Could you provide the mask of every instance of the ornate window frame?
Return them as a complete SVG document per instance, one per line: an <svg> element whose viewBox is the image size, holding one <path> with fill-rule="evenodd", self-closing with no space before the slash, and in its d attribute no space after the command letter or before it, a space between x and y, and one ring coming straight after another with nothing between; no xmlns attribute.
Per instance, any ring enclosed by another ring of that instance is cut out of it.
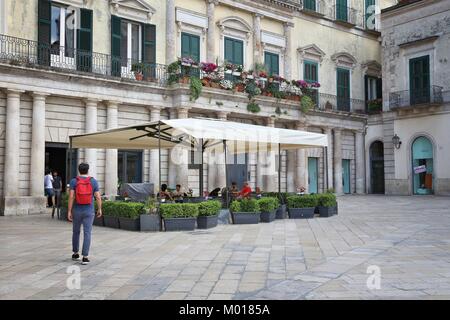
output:
<svg viewBox="0 0 450 320"><path fill-rule="evenodd" d="M247 69L247 63L252 60L247 56L248 52L249 52L248 47L253 31L252 27L244 20L242 18L234 16L230 16L220 20L216 23L220 30L220 40L219 59L219 63L224 63L225 48L224 41L226 37L235 39L243 41L244 45L243 48L244 68Z"/></svg>
<svg viewBox="0 0 450 320"><path fill-rule="evenodd" d="M137 22L146 23L150 23L153 16L157 11L145 1L141 0L109 0L111 14L116 15L122 18ZM136 6L133 6L128 3L136 3ZM80 0L83 1L90 1L88 0Z"/></svg>
<svg viewBox="0 0 450 320"><path fill-rule="evenodd" d="M304 75L304 62L307 61L316 62L318 66L318 71L317 69L318 76L318 80L320 83L320 67L326 54L323 50L321 50L318 46L314 44L311 44L306 46L300 47L297 50L299 57L299 69L298 67L299 73L299 78L303 79Z"/></svg>
<svg viewBox="0 0 450 320"><path fill-rule="evenodd" d="M284 64L286 52L285 53L286 47L286 37L282 35L262 30L261 33L261 45L263 57L263 62L265 63L264 59L265 55L265 52L276 54L279 56L279 70L280 76L284 76L285 71L284 68Z"/></svg>
<svg viewBox="0 0 450 320"><path fill-rule="evenodd" d="M336 53L331 56L331 60L336 64L336 68L343 68L350 69L352 73L354 69L357 65L357 61L355 57L350 54L346 52L340 52Z"/></svg>
<svg viewBox="0 0 450 320"><path fill-rule="evenodd" d="M177 38L176 44L177 56L181 57L181 33L187 33L201 37L200 38L200 62L206 58L206 36L208 24L208 17L199 13L182 8L176 7Z"/></svg>

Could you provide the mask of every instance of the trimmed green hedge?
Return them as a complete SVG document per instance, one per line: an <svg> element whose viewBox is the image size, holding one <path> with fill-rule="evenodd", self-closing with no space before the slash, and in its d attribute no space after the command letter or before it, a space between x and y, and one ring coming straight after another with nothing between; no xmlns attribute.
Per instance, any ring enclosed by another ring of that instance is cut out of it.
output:
<svg viewBox="0 0 450 320"><path fill-rule="evenodd" d="M197 217L199 213L199 206L198 204L190 203L176 203L174 204L161 204L160 207L160 213L163 218L180 218Z"/></svg>
<svg viewBox="0 0 450 320"><path fill-rule="evenodd" d="M235 212L254 213L259 213L260 211L259 204L257 200L255 199L244 199L240 200L236 200L231 203L230 208L231 212Z"/></svg>
<svg viewBox="0 0 450 320"><path fill-rule="evenodd" d="M261 212L272 212L278 208L279 206L279 202L278 198L274 197L266 197L259 200L258 201L259 207Z"/></svg>
<svg viewBox="0 0 450 320"><path fill-rule="evenodd" d="M217 215L220 211L222 205L220 201L205 201L207 202L202 202L198 204L198 215L201 216L213 216Z"/></svg>
<svg viewBox="0 0 450 320"><path fill-rule="evenodd" d="M61 198L61 207L66 208L68 208L69 196L70 195L66 192L64 193L62 193Z"/></svg>
<svg viewBox="0 0 450 320"><path fill-rule="evenodd" d="M143 203L128 202L114 201L104 201L102 205L102 211L104 216L120 217L133 219L137 219L140 215L145 213L144 207Z"/></svg>
<svg viewBox="0 0 450 320"><path fill-rule="evenodd" d="M287 204L288 208L307 208L316 207L318 204L318 196L316 195L298 195L294 196L289 196L287 199Z"/></svg>
<svg viewBox="0 0 450 320"><path fill-rule="evenodd" d="M324 193L326 194L321 194L317 195L318 199L318 206L327 207L333 207L337 206L337 199L335 194L331 193Z"/></svg>

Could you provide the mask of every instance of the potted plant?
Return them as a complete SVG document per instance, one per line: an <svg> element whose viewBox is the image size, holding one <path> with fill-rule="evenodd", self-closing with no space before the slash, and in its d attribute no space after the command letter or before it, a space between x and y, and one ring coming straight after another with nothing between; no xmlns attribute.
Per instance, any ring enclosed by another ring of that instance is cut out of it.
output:
<svg viewBox="0 0 450 320"><path fill-rule="evenodd" d="M273 197L267 197L265 198L261 198L258 202L261 214L261 222L271 222L275 220L276 215L276 211L279 206L279 202L277 198Z"/></svg>
<svg viewBox="0 0 450 320"><path fill-rule="evenodd" d="M260 220L260 212L258 202L256 199L243 199L241 200L236 200L232 202L230 206L230 210L232 214L233 224L258 224Z"/></svg>
<svg viewBox="0 0 450 320"><path fill-rule="evenodd" d="M120 229L132 231L140 231L140 215L144 213L144 203L126 202L118 202L115 204L117 213L119 219L119 223Z"/></svg>
<svg viewBox="0 0 450 320"><path fill-rule="evenodd" d="M289 216L291 219L304 218L313 218L314 216L315 209L318 203L316 195L296 195L287 197L287 201Z"/></svg>
<svg viewBox="0 0 450 320"><path fill-rule="evenodd" d="M140 231L160 231L161 229L161 218L158 212L158 209L156 205L156 200L153 198L149 198L146 203L144 207L144 211L140 216Z"/></svg>
<svg viewBox="0 0 450 320"><path fill-rule="evenodd" d="M247 74L246 75L246 79L250 79L253 80L254 78L254 74L253 76L254 71L253 70L249 70Z"/></svg>
<svg viewBox="0 0 450 320"><path fill-rule="evenodd" d="M102 205L103 216L104 220L104 226L118 229L120 226L118 216L118 212L114 209L116 209L116 206L114 201L104 201Z"/></svg>
<svg viewBox="0 0 450 320"><path fill-rule="evenodd" d="M141 81L143 80L143 75L144 63L140 62L136 63L133 63L131 69L132 72L134 72L135 78L136 80Z"/></svg>
<svg viewBox="0 0 450 320"><path fill-rule="evenodd" d="M337 202L336 195L332 193L326 193L318 195L318 209L320 217L329 217L337 213Z"/></svg>
<svg viewBox="0 0 450 320"><path fill-rule="evenodd" d="M195 229L198 213L198 205L191 203L181 203L177 204L160 204L160 213L164 221L165 231L191 231Z"/></svg>
<svg viewBox="0 0 450 320"><path fill-rule="evenodd" d="M241 76L241 74L243 70L243 69L242 65L237 65L239 66L234 66L233 73L232 72L233 76Z"/></svg>
<svg viewBox="0 0 450 320"><path fill-rule="evenodd" d="M245 90L245 83L241 81L237 82L235 82L234 87L237 92L244 92Z"/></svg>
<svg viewBox="0 0 450 320"><path fill-rule="evenodd" d="M198 208L197 227L200 229L207 229L212 228L217 226L218 222L218 216L222 206L220 201L213 200L215 201L208 201L202 202L198 204Z"/></svg>

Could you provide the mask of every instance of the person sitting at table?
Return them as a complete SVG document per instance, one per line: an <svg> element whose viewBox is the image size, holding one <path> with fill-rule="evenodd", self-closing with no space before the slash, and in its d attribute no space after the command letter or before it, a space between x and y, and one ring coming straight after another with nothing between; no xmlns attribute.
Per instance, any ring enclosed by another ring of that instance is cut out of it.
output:
<svg viewBox="0 0 450 320"><path fill-rule="evenodd" d="M237 198L239 195L239 190L238 190L236 182L232 182L232 184L230 190L230 194L232 198Z"/></svg>
<svg viewBox="0 0 450 320"><path fill-rule="evenodd" d="M209 193L209 197L213 197L215 198L219 196L219 193L221 189L220 188L216 188Z"/></svg>
<svg viewBox="0 0 450 320"><path fill-rule="evenodd" d="M183 203L184 199L183 198L185 195L185 193L181 191L181 185L179 184L176 185L176 190L172 192L172 197L175 201L177 203Z"/></svg>
<svg viewBox="0 0 450 320"><path fill-rule="evenodd" d="M251 194L252 190L248 183L249 182L244 182L242 190L239 193L239 197L242 198L249 198Z"/></svg>
<svg viewBox="0 0 450 320"><path fill-rule="evenodd" d="M167 189L167 184L162 184L161 187L161 189L159 193L159 197L163 202L167 200L173 201L171 200L173 200L171 195L170 194Z"/></svg>
<svg viewBox="0 0 450 320"><path fill-rule="evenodd" d="M256 198L259 199L262 197L262 193L260 187L256 187L255 192Z"/></svg>

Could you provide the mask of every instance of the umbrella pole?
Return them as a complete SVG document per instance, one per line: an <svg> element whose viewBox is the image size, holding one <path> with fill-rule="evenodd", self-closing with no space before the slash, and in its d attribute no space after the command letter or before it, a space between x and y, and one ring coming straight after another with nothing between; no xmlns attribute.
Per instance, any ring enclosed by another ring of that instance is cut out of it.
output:
<svg viewBox="0 0 450 320"><path fill-rule="evenodd" d="M281 159L281 145L279 142L278 147L278 158L279 162L278 169L278 187L279 199L281 199Z"/></svg>
<svg viewBox="0 0 450 320"><path fill-rule="evenodd" d="M68 177L67 181L66 182L66 193L67 191L67 185L70 184L71 178L72 180L71 174L72 176L72 159L73 155L72 154L72 137L69 137L69 167L68 176L66 173L66 177Z"/></svg>
<svg viewBox="0 0 450 320"><path fill-rule="evenodd" d="M203 139L201 139L200 147L201 149L201 161L199 169L199 196L202 197L203 187L203 176L204 162L203 158L204 156Z"/></svg>
<svg viewBox="0 0 450 320"><path fill-rule="evenodd" d="M158 125L158 154L159 158L158 160L159 166L158 164L159 171L159 175L158 180L159 178L158 185L159 186L156 186L158 189L159 190L161 183L162 176L161 171L161 135L161 129L160 127L161 123L159 120ZM170 154L169 155L170 157Z"/></svg>
<svg viewBox="0 0 450 320"><path fill-rule="evenodd" d="M229 206L229 194L228 177L227 160L227 151L226 140L223 140L224 158L225 174L226 184L225 189L226 187L226 195L225 199L226 203L226 208L230 207Z"/></svg>
<svg viewBox="0 0 450 320"><path fill-rule="evenodd" d="M328 172L328 147L324 147L324 158L325 168L324 173L326 176L327 177L326 182L326 190L323 191L326 192L329 188L329 182L330 184L329 177L330 179Z"/></svg>

